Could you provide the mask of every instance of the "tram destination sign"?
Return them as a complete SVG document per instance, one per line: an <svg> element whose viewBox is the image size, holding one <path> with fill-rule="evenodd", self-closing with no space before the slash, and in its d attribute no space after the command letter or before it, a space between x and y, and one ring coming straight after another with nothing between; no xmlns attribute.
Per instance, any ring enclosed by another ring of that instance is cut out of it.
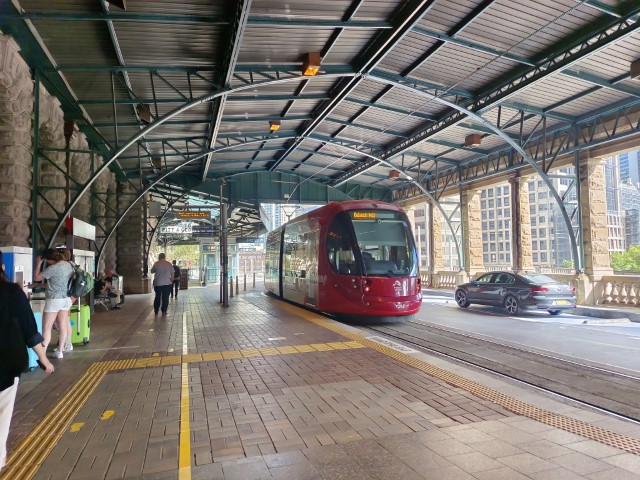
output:
<svg viewBox="0 0 640 480"><path fill-rule="evenodd" d="M205 220L211 220L211 212L204 210L183 210L185 211L180 211L176 213L176 218L188 220L190 219Z"/></svg>

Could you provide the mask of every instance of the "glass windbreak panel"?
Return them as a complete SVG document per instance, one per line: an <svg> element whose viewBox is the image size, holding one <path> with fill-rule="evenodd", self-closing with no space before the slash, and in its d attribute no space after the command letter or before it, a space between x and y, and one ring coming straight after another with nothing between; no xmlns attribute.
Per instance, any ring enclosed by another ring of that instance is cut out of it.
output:
<svg viewBox="0 0 640 480"><path fill-rule="evenodd" d="M356 240L363 258L364 275L397 277L412 276L417 275L418 270L416 253L408 222L405 215L400 212L377 210L359 210L348 212L354 229Z"/></svg>

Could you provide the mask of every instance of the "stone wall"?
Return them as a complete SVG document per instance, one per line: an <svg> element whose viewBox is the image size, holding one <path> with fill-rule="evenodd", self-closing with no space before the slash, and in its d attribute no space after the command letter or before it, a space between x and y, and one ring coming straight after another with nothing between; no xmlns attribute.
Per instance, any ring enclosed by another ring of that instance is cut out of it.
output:
<svg viewBox="0 0 640 480"><path fill-rule="evenodd" d="M30 247L31 241L33 177L34 129L34 83L29 67L20 55L18 44L9 36L0 34L0 245ZM64 190L57 187L67 187L67 154L70 165L69 175L83 186L103 162L99 155L93 155L93 165L87 138L72 124L65 124L60 102L40 84L39 93L39 133L38 142L42 153L38 158L38 185L49 204L41 198L37 203L41 229L45 238L37 236L36 250L42 249L58 222L59 215L65 211L69 200L74 200L77 190ZM98 237L110 232L118 219L115 176L108 170L99 176L90 190L77 204L71 214L88 223L96 224ZM111 239L103 250L101 270L105 264L111 268L116 267L116 234ZM75 239L75 248L94 250L94 245L87 240ZM65 232L61 229L55 239L54 243L66 243ZM69 141L70 153L64 151L66 144L65 133ZM97 238L96 248L101 249L103 240ZM70 180L70 186L75 189L79 185ZM99 195L103 202L96 201Z"/></svg>
<svg viewBox="0 0 640 480"><path fill-rule="evenodd" d="M33 174L32 165L33 151L32 147L33 97L33 82L28 66L19 54L19 47L11 37L0 34L0 192L0 245L29 247L31 235L31 211L32 179Z"/></svg>

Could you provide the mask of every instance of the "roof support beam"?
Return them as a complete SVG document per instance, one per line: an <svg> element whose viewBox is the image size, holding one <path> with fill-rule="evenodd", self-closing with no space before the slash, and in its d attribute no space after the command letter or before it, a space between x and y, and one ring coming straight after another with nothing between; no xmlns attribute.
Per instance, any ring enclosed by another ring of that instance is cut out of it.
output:
<svg viewBox="0 0 640 480"><path fill-rule="evenodd" d="M76 12L72 13L62 12L35 12L10 13L4 14L8 19L37 20L77 21L82 22L90 21L94 22L101 21L146 23L195 24L224 27L234 23L225 17L198 15L157 14L125 12L121 13L104 13ZM248 24L257 26L287 28L335 28L363 30L380 30L391 29L393 25L383 21L360 20L340 21L317 17L293 18L289 16L253 15L248 18Z"/></svg>
<svg viewBox="0 0 640 480"><path fill-rule="evenodd" d="M608 23L590 36L551 57L545 59L535 66L493 89L487 92L464 108L471 112L481 113L506 100L534 83L571 66L604 48L636 33L640 27L640 23L630 20L640 12L640 7L636 6L622 18L614 22ZM427 127L406 140L398 142L389 148L382 156L386 158L390 158L409 149L414 145L426 139L463 120L467 115L459 110L453 110L436 123Z"/></svg>
<svg viewBox="0 0 640 480"><path fill-rule="evenodd" d="M392 20L393 29L380 33L375 40L362 51L355 63L357 75L344 81L338 82L332 92L332 99L320 108L315 118L304 128L286 151L268 169L273 172L300 144L304 138L314 131L361 82L364 74L371 72L385 57L412 29L433 6L436 0L413 0L404 4Z"/></svg>
<svg viewBox="0 0 640 480"><path fill-rule="evenodd" d="M228 88L232 79L236 64L239 55L241 42L248 19L248 14L251 6L252 0L237 0L235 17L231 26L231 31L229 35L229 43L218 82L224 88ZM223 95L213 102L211 125L209 130L207 146L211 149L215 144L223 114L227 96ZM202 177L202 181L206 180L209 168L212 158L212 153L203 160Z"/></svg>

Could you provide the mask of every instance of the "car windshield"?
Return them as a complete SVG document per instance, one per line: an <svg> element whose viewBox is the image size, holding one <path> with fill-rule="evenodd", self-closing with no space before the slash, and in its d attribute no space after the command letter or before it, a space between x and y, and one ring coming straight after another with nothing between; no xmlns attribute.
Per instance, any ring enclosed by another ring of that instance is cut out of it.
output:
<svg viewBox="0 0 640 480"><path fill-rule="evenodd" d="M521 274L520 276L526 280L532 283L538 284L559 283L551 277L545 275L539 274Z"/></svg>

